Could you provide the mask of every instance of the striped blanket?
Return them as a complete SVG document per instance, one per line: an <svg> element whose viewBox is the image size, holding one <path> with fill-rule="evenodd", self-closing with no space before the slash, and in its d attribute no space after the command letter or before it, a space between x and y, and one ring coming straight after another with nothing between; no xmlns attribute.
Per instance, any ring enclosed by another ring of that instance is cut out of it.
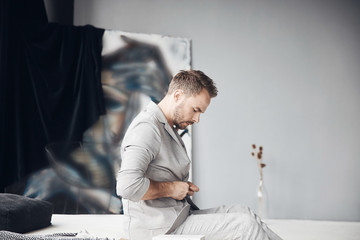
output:
<svg viewBox="0 0 360 240"><path fill-rule="evenodd" d="M112 240L114 239L104 238L100 238L89 235L87 236L83 234L75 233L60 233L45 235L30 235L22 234L6 231L0 231L0 239L3 240Z"/></svg>

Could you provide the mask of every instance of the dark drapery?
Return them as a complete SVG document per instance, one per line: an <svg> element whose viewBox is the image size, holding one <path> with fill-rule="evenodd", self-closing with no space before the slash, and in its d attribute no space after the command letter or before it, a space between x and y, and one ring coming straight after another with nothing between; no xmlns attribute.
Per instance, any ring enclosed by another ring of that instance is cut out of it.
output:
<svg viewBox="0 0 360 240"><path fill-rule="evenodd" d="M101 82L101 54L103 29L98 29L91 26L77 27L47 23L44 5L42 0L0 0L0 128L0 192L4 192L6 187L33 172L47 166L48 162L45 155L44 146L51 142L71 140L81 140L83 132L93 124L105 111Z"/></svg>

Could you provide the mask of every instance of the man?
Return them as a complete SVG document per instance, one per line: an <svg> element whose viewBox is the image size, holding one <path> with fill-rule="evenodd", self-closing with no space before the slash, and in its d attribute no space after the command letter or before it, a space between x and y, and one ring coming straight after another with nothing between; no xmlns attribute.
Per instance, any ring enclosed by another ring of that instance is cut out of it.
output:
<svg viewBox="0 0 360 240"><path fill-rule="evenodd" d="M200 70L180 71L171 81L167 94L158 105L152 102L135 118L129 127L123 141L121 148L122 163L117 180L117 192L123 199L124 214L129 216L129 236L131 240L146 240L160 234L199 234L206 235L206 239L280 239L263 224L258 217L247 208L241 206L223 207L205 210L192 210L187 198L200 190L195 184L188 182L190 163L184 144L177 131L200 121L200 114L205 112L212 98L217 96L217 89L213 81Z"/></svg>

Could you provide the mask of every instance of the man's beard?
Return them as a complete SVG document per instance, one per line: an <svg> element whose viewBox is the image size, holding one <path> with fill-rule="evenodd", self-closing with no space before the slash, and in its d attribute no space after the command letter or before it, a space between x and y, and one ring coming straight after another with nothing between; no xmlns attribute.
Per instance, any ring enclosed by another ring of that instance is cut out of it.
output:
<svg viewBox="0 0 360 240"><path fill-rule="evenodd" d="M183 105L178 105L180 106L177 106L174 112L173 121L174 124L177 129L184 129L188 126L194 123L191 121L185 121L183 120L184 118L182 113L181 113Z"/></svg>

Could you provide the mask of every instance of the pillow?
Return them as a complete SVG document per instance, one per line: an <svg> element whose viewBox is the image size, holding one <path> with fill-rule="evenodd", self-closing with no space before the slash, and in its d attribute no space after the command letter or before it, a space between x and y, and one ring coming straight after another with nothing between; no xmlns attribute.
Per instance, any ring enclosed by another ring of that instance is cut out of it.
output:
<svg viewBox="0 0 360 240"><path fill-rule="evenodd" d="M52 213L52 204L46 201L35 199L30 198L23 196L12 194L0 193L0 230L3 230L20 233L24 233L41 228L45 227L50 225L51 221Z"/></svg>

